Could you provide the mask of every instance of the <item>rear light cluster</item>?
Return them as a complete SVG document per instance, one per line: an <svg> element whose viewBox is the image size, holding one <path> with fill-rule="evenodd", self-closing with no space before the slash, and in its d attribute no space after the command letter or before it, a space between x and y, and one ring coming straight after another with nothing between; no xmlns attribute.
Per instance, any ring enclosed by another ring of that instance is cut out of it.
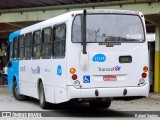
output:
<svg viewBox="0 0 160 120"><path fill-rule="evenodd" d="M142 78L146 78L147 77L147 73L145 72L148 72L148 67L146 65L144 68L143 66L143 70L144 72L142 74Z"/></svg>
<svg viewBox="0 0 160 120"><path fill-rule="evenodd" d="M71 68L70 71L70 72L72 75L72 80L76 80L77 79L77 75L74 73L76 73L76 69L75 68Z"/></svg>
<svg viewBox="0 0 160 120"><path fill-rule="evenodd" d="M76 73L76 69L74 68L70 68L70 73L72 74L72 78L71 76L72 80L74 80L74 84L75 86L79 86L80 85L80 81L76 79L78 78L78 77Z"/></svg>
<svg viewBox="0 0 160 120"><path fill-rule="evenodd" d="M149 67L145 66L143 68L143 73L141 75L142 77L139 81L139 85L142 84L146 83L145 82L145 80L144 80L147 76L148 68Z"/></svg>

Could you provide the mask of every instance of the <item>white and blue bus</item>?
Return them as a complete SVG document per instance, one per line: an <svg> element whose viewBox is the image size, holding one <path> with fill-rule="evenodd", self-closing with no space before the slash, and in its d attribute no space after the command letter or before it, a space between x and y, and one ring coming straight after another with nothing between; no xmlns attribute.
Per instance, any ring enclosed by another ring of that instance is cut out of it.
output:
<svg viewBox="0 0 160 120"><path fill-rule="evenodd" d="M23 100L28 96L39 99L41 108L46 108L49 103L57 104L73 100L90 102L89 103L91 107L100 107L107 108L110 106L112 98L135 96L147 97L149 93L148 54L148 48L146 38L146 33L144 16L141 12L133 11L104 9L106 10L89 10L73 11L44 21L17 31L10 34L9 41L10 50L8 68L8 84L9 90L13 92L14 97L18 100Z"/></svg>

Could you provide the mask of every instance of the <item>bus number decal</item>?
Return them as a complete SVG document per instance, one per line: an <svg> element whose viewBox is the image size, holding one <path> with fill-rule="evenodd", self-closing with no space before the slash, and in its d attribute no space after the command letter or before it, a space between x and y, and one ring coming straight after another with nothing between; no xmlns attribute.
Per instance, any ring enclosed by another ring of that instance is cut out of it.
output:
<svg viewBox="0 0 160 120"><path fill-rule="evenodd" d="M106 60L106 56L103 54L97 54L92 58L93 62L104 62Z"/></svg>

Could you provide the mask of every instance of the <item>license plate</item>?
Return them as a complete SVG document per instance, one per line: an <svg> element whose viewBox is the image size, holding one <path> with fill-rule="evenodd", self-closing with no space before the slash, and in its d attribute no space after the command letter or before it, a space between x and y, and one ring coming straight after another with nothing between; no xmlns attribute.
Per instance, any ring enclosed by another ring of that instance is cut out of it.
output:
<svg viewBox="0 0 160 120"><path fill-rule="evenodd" d="M115 76L103 76L103 80L106 81L116 81L117 79L117 77Z"/></svg>

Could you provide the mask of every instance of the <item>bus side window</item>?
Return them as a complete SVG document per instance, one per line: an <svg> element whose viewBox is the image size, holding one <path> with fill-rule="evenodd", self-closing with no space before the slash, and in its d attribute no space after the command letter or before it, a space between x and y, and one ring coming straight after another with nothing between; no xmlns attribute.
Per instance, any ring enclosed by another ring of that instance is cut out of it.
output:
<svg viewBox="0 0 160 120"><path fill-rule="evenodd" d="M9 60L12 60L13 58L13 43L12 41L9 45Z"/></svg>
<svg viewBox="0 0 160 120"><path fill-rule="evenodd" d="M13 58L16 59L18 58L18 38L16 36L13 40Z"/></svg>
<svg viewBox="0 0 160 120"><path fill-rule="evenodd" d="M25 35L25 59L28 59L26 60L31 59L32 49L32 33L29 33Z"/></svg>
<svg viewBox="0 0 160 120"><path fill-rule="evenodd" d="M42 50L42 58L50 58L51 56L51 35L52 29L51 28L47 28L43 30L42 35L43 39Z"/></svg>
<svg viewBox="0 0 160 120"><path fill-rule="evenodd" d="M19 57L20 59L24 59L24 35L21 35L19 38Z"/></svg>
<svg viewBox="0 0 160 120"><path fill-rule="evenodd" d="M39 29L37 32L36 30L33 34L33 58L36 59L40 59L41 55L41 49L42 41L41 36L41 32Z"/></svg>
<svg viewBox="0 0 160 120"><path fill-rule="evenodd" d="M65 48L66 34L66 25L65 24L62 24L54 26L53 31L53 57L64 57L65 55Z"/></svg>

